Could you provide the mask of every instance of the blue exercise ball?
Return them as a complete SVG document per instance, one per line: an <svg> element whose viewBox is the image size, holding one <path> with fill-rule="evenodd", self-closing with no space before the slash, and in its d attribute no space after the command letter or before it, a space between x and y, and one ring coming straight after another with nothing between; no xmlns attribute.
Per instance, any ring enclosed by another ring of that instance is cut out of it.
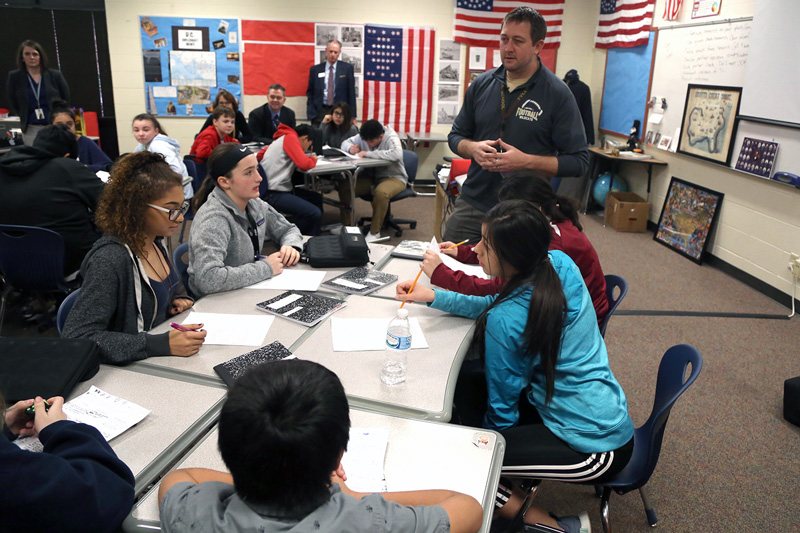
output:
<svg viewBox="0 0 800 533"><path fill-rule="evenodd" d="M605 204L606 196L609 190L614 191L627 192L628 188L627 184L620 176L614 175L610 172L606 172L600 175L599 175L594 184L592 190L593 199L599 204L604 206Z"/></svg>

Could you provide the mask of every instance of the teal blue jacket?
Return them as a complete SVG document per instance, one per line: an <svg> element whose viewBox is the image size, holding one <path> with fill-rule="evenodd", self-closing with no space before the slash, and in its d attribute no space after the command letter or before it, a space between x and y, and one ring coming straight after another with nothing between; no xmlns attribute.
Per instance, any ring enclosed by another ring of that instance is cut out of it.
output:
<svg viewBox="0 0 800 533"><path fill-rule="evenodd" d="M545 378L539 354L526 355L523 334L526 325L531 295L531 287L521 289L491 310L487 316L485 342L485 367L488 390L488 406L483 425L489 429L502 430L513 426L518 422L520 393L531 384L527 399L538 411L546 426L573 449L585 453L600 453L620 448L632 438L634 427L628 412L625 394L610 369L605 344L599 331L592 302L579 270L572 260L561 251L550 251L550 261L560 279L567 303L567 310L556 367L554 395L550 403L545 405ZM431 307L475 319L497 296L470 296L448 291L437 291Z"/></svg>

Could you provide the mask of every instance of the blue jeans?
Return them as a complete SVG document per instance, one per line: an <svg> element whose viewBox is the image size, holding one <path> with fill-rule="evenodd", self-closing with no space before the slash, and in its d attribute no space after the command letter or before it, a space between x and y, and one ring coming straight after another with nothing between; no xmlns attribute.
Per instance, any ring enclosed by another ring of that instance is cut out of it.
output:
<svg viewBox="0 0 800 533"><path fill-rule="evenodd" d="M262 198L280 213L290 215L302 234L313 236L319 235L321 230L322 202L322 197L319 193L296 187L294 192L267 191Z"/></svg>

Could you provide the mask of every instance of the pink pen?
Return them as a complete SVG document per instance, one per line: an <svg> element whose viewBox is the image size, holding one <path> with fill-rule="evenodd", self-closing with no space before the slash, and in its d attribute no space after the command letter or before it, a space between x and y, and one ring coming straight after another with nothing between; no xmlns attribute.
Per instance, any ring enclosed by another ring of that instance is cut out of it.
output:
<svg viewBox="0 0 800 533"><path fill-rule="evenodd" d="M170 326L175 329L179 331L187 332L191 332L200 331L188 328L176 323L171 323Z"/></svg>

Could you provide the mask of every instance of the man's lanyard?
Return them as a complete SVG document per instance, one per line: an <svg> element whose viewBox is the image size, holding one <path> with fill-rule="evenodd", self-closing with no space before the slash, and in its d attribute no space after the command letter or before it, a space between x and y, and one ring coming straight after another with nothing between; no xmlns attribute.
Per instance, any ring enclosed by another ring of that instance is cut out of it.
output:
<svg viewBox="0 0 800 533"><path fill-rule="evenodd" d="M257 260L260 258L260 251L258 241L258 237L257 226L255 221L248 211L245 208L245 212L248 220L248 234L251 240L253 246L254 252L254 259Z"/></svg>
<svg viewBox="0 0 800 533"><path fill-rule="evenodd" d="M524 89L513 103L509 109L506 109L506 104L505 93L507 89L505 84L501 84L501 118L502 116L500 138L503 138L506 122L520 105L522 100L528 89L529 88Z"/></svg>
<svg viewBox="0 0 800 533"><path fill-rule="evenodd" d="M27 74L29 83L31 88L34 93L36 100L37 104L37 108L41 108L40 101L41 77L39 83L34 85L32 77L29 73L25 73Z"/></svg>

